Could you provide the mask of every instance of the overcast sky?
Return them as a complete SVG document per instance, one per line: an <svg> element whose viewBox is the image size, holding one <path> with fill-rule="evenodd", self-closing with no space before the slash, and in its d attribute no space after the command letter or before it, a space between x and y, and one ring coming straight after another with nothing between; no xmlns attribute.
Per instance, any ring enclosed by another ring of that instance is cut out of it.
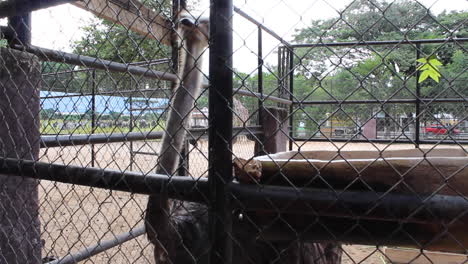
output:
<svg viewBox="0 0 468 264"><path fill-rule="evenodd" d="M235 5L276 32L285 39L291 41L295 30L306 27L312 19L320 19L336 17L340 11L352 1L350 0L234 0ZM79 28L95 19L93 15L71 5L67 4L33 13L33 45L66 51L71 51L71 43L84 35ZM254 71L257 63L257 58L255 54L257 50L257 29L252 24L236 14L234 18L234 67L244 72ZM468 0L419 0L419 2L429 8L433 13L437 14L444 10L468 10ZM273 54L279 42L265 34L263 44L265 60L271 64L276 64L277 57ZM200 6L196 10L208 16L208 5L209 1L201 0ZM205 70L208 65L204 65Z"/></svg>

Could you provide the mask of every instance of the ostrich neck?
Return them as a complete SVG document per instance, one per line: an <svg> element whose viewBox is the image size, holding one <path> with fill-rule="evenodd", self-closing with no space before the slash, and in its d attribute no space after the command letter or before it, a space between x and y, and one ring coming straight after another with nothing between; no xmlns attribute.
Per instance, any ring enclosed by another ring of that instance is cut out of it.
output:
<svg viewBox="0 0 468 264"><path fill-rule="evenodd" d="M183 64L184 64L180 76L183 76L181 86L190 92L195 93L199 91L201 85L202 77L201 66L202 68L202 54L205 46L198 42L190 43L190 41L186 41L186 49L184 53Z"/></svg>
<svg viewBox="0 0 468 264"><path fill-rule="evenodd" d="M182 71L178 73L181 78L170 105L171 107L166 125L166 132L163 138L161 148L157 173L172 175L175 173L178 166L186 134L186 131L189 127L190 114L194 107L195 99L200 95L202 75L200 70L201 64L201 57L204 47L201 43L190 43L187 40L185 47L184 53L181 61L183 65L180 65Z"/></svg>
<svg viewBox="0 0 468 264"><path fill-rule="evenodd" d="M181 51L180 62L178 76L181 78L179 83L174 83L175 87L173 97L170 104L170 109L166 125L166 131L162 139L156 171L159 174L174 175L178 166L189 124L190 114L194 107L195 100L200 95L202 77L201 66L201 56L206 45L194 38L190 38L185 41ZM166 257L160 257L168 254L170 259L174 252L174 237L177 232L175 224L171 224L169 201L166 190L161 190L162 192L149 197L145 219L145 223L148 237L155 246L155 258L159 264L158 259L166 259ZM165 249L159 246L164 245Z"/></svg>

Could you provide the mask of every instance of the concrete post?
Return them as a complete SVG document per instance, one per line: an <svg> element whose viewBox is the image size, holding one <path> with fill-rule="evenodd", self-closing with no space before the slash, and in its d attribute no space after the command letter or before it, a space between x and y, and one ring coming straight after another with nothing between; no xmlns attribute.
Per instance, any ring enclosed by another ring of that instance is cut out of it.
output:
<svg viewBox="0 0 468 264"><path fill-rule="evenodd" d="M0 157L5 157L32 160L37 160L39 153L40 134L39 127L39 110L40 106L39 91L41 72L39 60L36 56L20 51L4 48L0 48ZM0 263L41 263L41 248L38 191L38 180L29 178L11 177L7 175L0 175Z"/></svg>

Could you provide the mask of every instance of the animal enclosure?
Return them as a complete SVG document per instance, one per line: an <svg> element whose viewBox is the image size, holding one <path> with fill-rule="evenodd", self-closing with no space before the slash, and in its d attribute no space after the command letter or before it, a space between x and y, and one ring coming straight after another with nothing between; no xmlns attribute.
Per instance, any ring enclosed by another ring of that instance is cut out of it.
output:
<svg viewBox="0 0 468 264"><path fill-rule="evenodd" d="M92 0L0 1L0 177L0 263L318 263L395 263L408 255L407 263L440 263L442 251L463 264L468 254L468 90L467 85L468 7L466 3L420 0L278 1Z"/></svg>

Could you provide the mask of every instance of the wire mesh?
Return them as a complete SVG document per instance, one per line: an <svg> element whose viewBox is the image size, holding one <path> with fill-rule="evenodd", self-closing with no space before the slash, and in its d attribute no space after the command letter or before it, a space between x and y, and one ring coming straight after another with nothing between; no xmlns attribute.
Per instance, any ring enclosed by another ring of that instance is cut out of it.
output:
<svg viewBox="0 0 468 264"><path fill-rule="evenodd" d="M29 6L0 0L0 22L0 83L4 96L0 98L1 204L0 231L0 263L210 263L421 263L466 263L468 242L466 234L468 155L467 23L467 5L462 1L397 0L285 1L227 1L111 0L51 1Z"/></svg>

